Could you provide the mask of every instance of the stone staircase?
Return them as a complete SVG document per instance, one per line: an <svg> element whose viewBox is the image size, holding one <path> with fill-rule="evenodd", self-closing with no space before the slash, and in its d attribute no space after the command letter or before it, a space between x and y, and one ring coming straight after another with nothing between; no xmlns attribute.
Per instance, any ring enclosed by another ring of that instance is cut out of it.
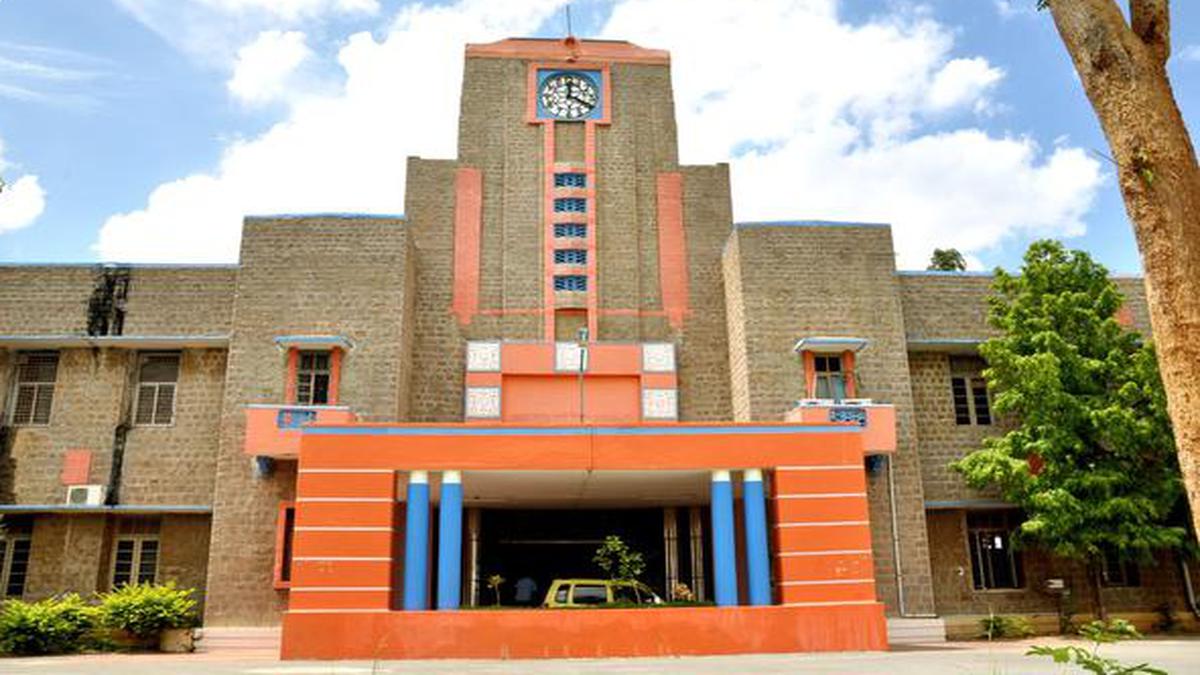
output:
<svg viewBox="0 0 1200 675"><path fill-rule="evenodd" d="M261 657L278 658L281 636L280 627L207 627L200 630L201 638L196 644L197 653L218 654L235 658L250 657Z"/></svg>
<svg viewBox="0 0 1200 675"><path fill-rule="evenodd" d="M888 640L890 645L900 645L942 643L946 641L946 632L944 620L940 618L906 618L888 617L887 622Z"/></svg>

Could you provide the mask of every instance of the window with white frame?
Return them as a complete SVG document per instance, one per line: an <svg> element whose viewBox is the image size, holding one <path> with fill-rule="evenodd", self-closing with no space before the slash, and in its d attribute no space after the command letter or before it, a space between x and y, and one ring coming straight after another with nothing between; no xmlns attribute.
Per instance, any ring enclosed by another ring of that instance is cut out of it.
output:
<svg viewBox="0 0 1200 675"><path fill-rule="evenodd" d="M990 400L985 379L980 375L985 364L981 359L970 357L950 357L951 391L956 425L989 425L993 422L990 410Z"/></svg>
<svg viewBox="0 0 1200 675"><path fill-rule="evenodd" d="M1016 526L1017 512L1004 510L968 512L967 517L967 530L972 572L973 585L976 590L1017 589L1023 587L1021 554L1014 550L1012 539Z"/></svg>
<svg viewBox="0 0 1200 675"><path fill-rule="evenodd" d="M58 352L51 351L21 352L17 358L17 366L10 420L12 425L45 425L49 423L53 401L59 357Z"/></svg>
<svg viewBox="0 0 1200 675"><path fill-rule="evenodd" d="M135 425L168 425L173 422L180 360L180 354L176 352L170 353L146 353L139 356L137 399L135 410Z"/></svg>
<svg viewBox="0 0 1200 675"><path fill-rule="evenodd" d="M331 354L327 351L300 351L298 354L296 375L297 379L296 393L297 397L296 403L300 405L325 405L329 403L329 390L331 370Z"/></svg>
<svg viewBox="0 0 1200 675"><path fill-rule="evenodd" d="M841 357L834 355L819 355L814 355L815 385L815 398L840 400L846 398L846 376L843 370Z"/></svg>
<svg viewBox="0 0 1200 675"><path fill-rule="evenodd" d="M112 572L111 584L113 588L129 584L151 584L156 582L160 553L159 520L150 518L126 518L121 521L113 545Z"/></svg>
<svg viewBox="0 0 1200 675"><path fill-rule="evenodd" d="M3 597L18 598L23 595L29 567L31 548L31 525L23 522L11 523L6 519L4 530L0 535L0 593Z"/></svg>

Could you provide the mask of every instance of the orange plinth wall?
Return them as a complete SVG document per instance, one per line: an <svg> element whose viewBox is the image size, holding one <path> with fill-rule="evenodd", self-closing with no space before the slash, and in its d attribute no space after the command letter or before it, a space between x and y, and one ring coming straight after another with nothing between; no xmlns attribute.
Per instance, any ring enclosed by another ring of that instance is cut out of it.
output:
<svg viewBox="0 0 1200 675"><path fill-rule="evenodd" d="M300 453L292 585L283 627L282 656L288 659L462 658L584 657L887 649L883 606L875 598L863 463L863 428L852 424L681 424L606 426L424 425L316 425L305 428ZM396 611L397 545L397 472L453 470L703 470L765 467L772 472L773 558L777 605L767 606L576 610Z"/></svg>

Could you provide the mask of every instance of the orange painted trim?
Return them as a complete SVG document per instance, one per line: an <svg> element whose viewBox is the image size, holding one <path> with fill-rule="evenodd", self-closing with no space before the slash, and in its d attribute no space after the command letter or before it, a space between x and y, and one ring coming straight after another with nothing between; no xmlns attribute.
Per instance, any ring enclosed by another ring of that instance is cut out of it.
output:
<svg viewBox="0 0 1200 675"><path fill-rule="evenodd" d="M392 553L392 531L297 531L294 536L293 557L390 557Z"/></svg>
<svg viewBox="0 0 1200 675"><path fill-rule="evenodd" d="M287 510L295 508L295 502L289 501L284 501L279 504L277 516L273 573L273 587L278 590L288 589L291 585L290 579L284 579L285 564L289 562L284 559L287 536ZM293 542L292 557L295 558L295 539L293 533ZM293 516L293 525L297 522Z"/></svg>
<svg viewBox="0 0 1200 675"><path fill-rule="evenodd" d="M869 526L864 524L837 526L774 528L773 536L774 542L773 550L779 553L804 552L819 552L845 550L870 550L872 545Z"/></svg>
<svg viewBox="0 0 1200 675"><path fill-rule="evenodd" d="M503 375L497 372L467 372L465 382L467 387L497 387L502 385Z"/></svg>
<svg viewBox="0 0 1200 675"><path fill-rule="evenodd" d="M588 120L585 124L585 170L587 178L588 203L587 216L587 248L588 252L587 271L587 322L590 341L600 340L598 325L599 294L597 232L597 195L596 183L597 179L596 162L596 121ZM609 72L606 66L603 71L603 77L605 90L603 99L604 111L602 124L609 120L609 108L611 104L611 88L609 84Z"/></svg>
<svg viewBox="0 0 1200 675"><path fill-rule="evenodd" d="M556 151L555 126L552 122L543 125L543 215L544 221L543 252L543 272L544 276L542 309L543 315L543 340L553 340L555 333L555 315L556 301L554 287L553 257L555 212L553 207L554 201L554 159ZM531 109L531 118L536 118L536 68L529 68L530 89L528 98Z"/></svg>
<svg viewBox="0 0 1200 675"><path fill-rule="evenodd" d="M283 617L282 659L501 659L639 657L681 655L887 650L887 634L882 603L869 603L816 607L703 607L651 609L439 611L358 613L288 613Z"/></svg>
<svg viewBox="0 0 1200 675"><path fill-rule="evenodd" d="M667 50L648 49L623 41L596 41L576 39L573 44L564 40L548 40L512 38L490 43L470 43L465 48L465 58L493 58L554 60L570 67L575 66L579 60L656 65L670 65L670 54Z"/></svg>
<svg viewBox="0 0 1200 675"><path fill-rule="evenodd" d="M672 373L643 373L641 376L641 384L643 389L677 389L678 381L676 374Z"/></svg>
<svg viewBox="0 0 1200 675"><path fill-rule="evenodd" d="M837 470L807 471L789 471L785 469L775 469L771 483L772 497L794 494L866 492L865 470L859 465Z"/></svg>
<svg viewBox="0 0 1200 675"><path fill-rule="evenodd" d="M285 390L284 403L291 405L296 403L297 399L297 378L299 351L296 347L290 347L287 352Z"/></svg>
<svg viewBox="0 0 1200 675"><path fill-rule="evenodd" d="M469 324L478 310L479 294L482 224L482 171L473 167L459 167L456 172L455 181L454 282L451 308L461 326Z"/></svg>
<svg viewBox="0 0 1200 675"><path fill-rule="evenodd" d="M301 559L293 563L293 584L300 587L379 587L392 585L393 560L311 560Z"/></svg>
<svg viewBox="0 0 1200 675"><path fill-rule="evenodd" d="M63 456L60 477L60 481L63 486L80 485L89 483L91 463L93 454L91 450L85 449L67 449Z"/></svg>
<svg viewBox="0 0 1200 675"><path fill-rule="evenodd" d="M807 495L803 498L783 498L777 500L776 520L780 523L847 521L867 520L869 516L865 495L849 497L819 497Z"/></svg>
<svg viewBox="0 0 1200 675"><path fill-rule="evenodd" d="M857 398L857 392L855 372L856 359L854 351L847 350L842 353L842 368L844 373L846 394L847 398Z"/></svg>
<svg viewBox="0 0 1200 675"><path fill-rule="evenodd" d="M341 590L332 592L319 589L304 589L294 584L289 595L289 610L322 609L391 609L391 588L376 590Z"/></svg>
<svg viewBox="0 0 1200 675"><path fill-rule="evenodd" d="M874 578L873 560L870 553L852 554L813 555L794 557L778 557L779 582L791 581Z"/></svg>
<svg viewBox="0 0 1200 675"><path fill-rule="evenodd" d="M396 475L391 470L377 473L316 473L302 472L296 478L296 494L300 497L334 498L343 497L373 497L394 499L396 495Z"/></svg>
<svg viewBox="0 0 1200 675"><path fill-rule="evenodd" d="M806 398L815 398L816 381L815 360L815 354L811 351L806 350L802 352L802 356L805 380L805 386Z"/></svg>
<svg viewBox="0 0 1200 675"><path fill-rule="evenodd" d="M657 175L657 211L658 243L661 301L669 322L674 329L682 329L684 320L688 312L689 289L687 252L683 213L683 183L682 174L678 172L665 172Z"/></svg>
<svg viewBox="0 0 1200 675"><path fill-rule="evenodd" d="M339 405L339 398L342 364L344 351L341 348L335 347L331 350L330 357L330 376L328 396L328 405Z"/></svg>
<svg viewBox="0 0 1200 675"><path fill-rule="evenodd" d="M393 521L393 507L391 502L380 501L378 502L305 502L296 510L295 523L297 527L343 527L366 526L390 526Z"/></svg>

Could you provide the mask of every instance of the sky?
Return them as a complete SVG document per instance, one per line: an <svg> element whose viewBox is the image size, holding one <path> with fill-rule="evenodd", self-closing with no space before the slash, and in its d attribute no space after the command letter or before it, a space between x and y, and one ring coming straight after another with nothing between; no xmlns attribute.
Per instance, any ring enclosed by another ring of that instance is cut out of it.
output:
<svg viewBox="0 0 1200 675"><path fill-rule="evenodd" d="M0 262L236 262L242 215L315 212L403 213L406 157L454 158L463 44L519 36L559 37L565 33L564 0L464 0L420 3L380 0L0 0L0 228ZM1103 136L1048 14L1035 11L1036 0L575 0L571 5L573 31L580 37L619 39L670 50L682 163L730 162L735 220L817 219L891 223L899 268L923 269L933 248L958 247L974 269L1015 268L1030 241L1051 236L1088 251L1116 273L1137 274L1141 265ZM1178 102L1193 134L1200 128L1200 3L1175 1L1170 72Z"/></svg>

